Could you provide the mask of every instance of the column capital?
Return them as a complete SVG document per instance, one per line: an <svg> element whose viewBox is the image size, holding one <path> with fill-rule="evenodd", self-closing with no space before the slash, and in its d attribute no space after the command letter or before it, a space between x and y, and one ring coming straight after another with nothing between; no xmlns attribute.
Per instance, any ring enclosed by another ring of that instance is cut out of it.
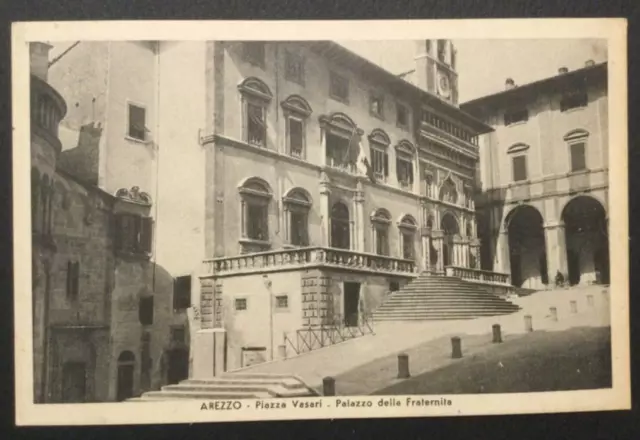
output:
<svg viewBox="0 0 640 440"><path fill-rule="evenodd" d="M554 221L552 222L547 222L543 224L544 229L554 229L559 228L561 229L565 227L565 226L564 222L560 221Z"/></svg>

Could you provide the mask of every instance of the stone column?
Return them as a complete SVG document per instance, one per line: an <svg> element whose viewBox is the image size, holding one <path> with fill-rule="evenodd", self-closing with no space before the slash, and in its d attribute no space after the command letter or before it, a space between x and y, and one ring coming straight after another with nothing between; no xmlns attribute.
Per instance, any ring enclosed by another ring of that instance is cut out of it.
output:
<svg viewBox="0 0 640 440"><path fill-rule="evenodd" d="M465 242L462 247L463 262L463 266L468 268L470 267L469 254L470 246L468 242Z"/></svg>
<svg viewBox="0 0 640 440"><path fill-rule="evenodd" d="M553 285L555 282L555 278L558 271L563 274L566 281L568 276L567 263L567 258L565 228L564 222L551 222L544 225L549 282Z"/></svg>
<svg viewBox="0 0 640 440"><path fill-rule="evenodd" d="M354 240L356 243L355 250L363 252L365 251L365 235L366 231L364 209L364 191L362 181L358 180L354 197L355 203L356 236Z"/></svg>
<svg viewBox="0 0 640 440"><path fill-rule="evenodd" d="M429 270L431 265L430 262L430 248L431 238L427 235L422 235L422 239L423 259L422 257L423 263L423 268L424 272Z"/></svg>
<svg viewBox="0 0 640 440"><path fill-rule="evenodd" d="M494 260L494 270L498 272L510 274L511 270L510 265L510 257L508 237L508 231L505 229L501 229L498 234L498 237L496 245Z"/></svg>
<svg viewBox="0 0 640 440"><path fill-rule="evenodd" d="M443 238L442 231L433 231L432 235L433 245L436 250L437 254L436 270L439 274L444 272L444 267L443 242Z"/></svg>
<svg viewBox="0 0 640 440"><path fill-rule="evenodd" d="M320 185L320 204L321 226L322 230L321 239L321 246L327 247L331 245L330 240L331 230L330 207L330 194L331 192L329 187L330 183L327 175L323 172L321 176Z"/></svg>

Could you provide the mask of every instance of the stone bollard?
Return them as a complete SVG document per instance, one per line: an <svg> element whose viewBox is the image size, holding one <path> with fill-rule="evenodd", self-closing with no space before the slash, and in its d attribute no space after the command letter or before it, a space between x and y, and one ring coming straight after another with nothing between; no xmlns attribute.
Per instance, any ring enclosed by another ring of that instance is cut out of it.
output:
<svg viewBox="0 0 640 440"><path fill-rule="evenodd" d="M409 364L409 358L408 354L403 353L398 355L398 378L401 379L405 379L410 377Z"/></svg>
<svg viewBox="0 0 640 440"><path fill-rule="evenodd" d="M558 321L557 308L555 307L550 307L550 312L552 321L556 322Z"/></svg>
<svg viewBox="0 0 640 440"><path fill-rule="evenodd" d="M455 359L460 358L462 357L461 346L461 341L460 337L452 337L451 339L452 351L452 358Z"/></svg>
<svg viewBox="0 0 640 440"><path fill-rule="evenodd" d="M587 295L587 302L590 307L593 307L595 303L594 304L594 299L593 295Z"/></svg>
<svg viewBox="0 0 640 440"><path fill-rule="evenodd" d="M578 310L577 309L577 302L575 300L571 300L573 301L570 301L571 313L576 314Z"/></svg>
<svg viewBox="0 0 640 440"><path fill-rule="evenodd" d="M525 327L525 331L528 332L533 332L532 319L531 315L525 315L524 317Z"/></svg>
<svg viewBox="0 0 640 440"><path fill-rule="evenodd" d="M277 347L278 359L285 359L287 358L286 349L286 345L280 345Z"/></svg>
<svg viewBox="0 0 640 440"><path fill-rule="evenodd" d="M324 377L323 380L323 395L326 396L335 396L335 379L332 377Z"/></svg>
<svg viewBox="0 0 640 440"><path fill-rule="evenodd" d="M493 343L502 343L501 327L499 324L495 324L492 326L493 334Z"/></svg>

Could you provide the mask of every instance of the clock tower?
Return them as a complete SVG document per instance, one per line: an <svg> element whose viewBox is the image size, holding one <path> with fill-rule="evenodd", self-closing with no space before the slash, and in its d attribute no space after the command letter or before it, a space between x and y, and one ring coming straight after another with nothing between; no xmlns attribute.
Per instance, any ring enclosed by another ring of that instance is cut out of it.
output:
<svg viewBox="0 0 640 440"><path fill-rule="evenodd" d="M447 102L457 106L458 104L458 75L456 69L456 51L454 46L450 40L438 39L431 40L421 40L416 43L416 73L417 85L432 94Z"/></svg>

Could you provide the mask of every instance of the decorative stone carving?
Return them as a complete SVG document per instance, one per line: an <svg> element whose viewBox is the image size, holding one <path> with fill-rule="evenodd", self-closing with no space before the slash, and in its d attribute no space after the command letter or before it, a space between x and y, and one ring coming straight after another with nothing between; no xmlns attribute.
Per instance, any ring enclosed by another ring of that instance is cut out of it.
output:
<svg viewBox="0 0 640 440"><path fill-rule="evenodd" d="M125 189L127 188L122 188L115 192L116 197L131 202L144 205L151 205L152 203L151 197L148 193L140 191L139 186L134 186L129 190Z"/></svg>

